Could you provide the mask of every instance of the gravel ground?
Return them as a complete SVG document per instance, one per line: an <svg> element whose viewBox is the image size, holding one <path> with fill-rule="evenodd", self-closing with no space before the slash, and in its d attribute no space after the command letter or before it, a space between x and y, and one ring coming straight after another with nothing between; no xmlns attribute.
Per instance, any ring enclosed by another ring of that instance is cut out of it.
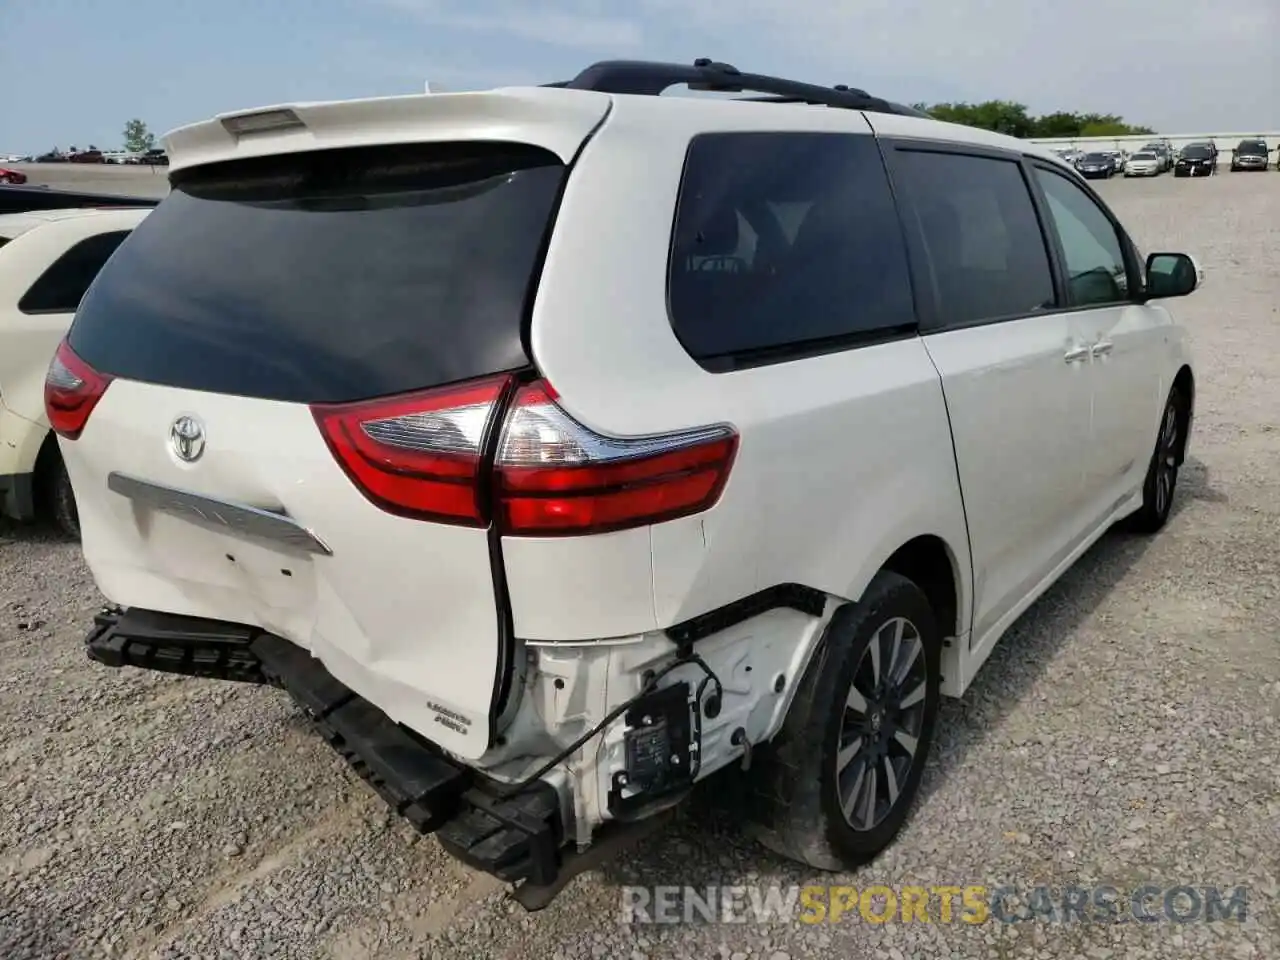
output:
<svg viewBox="0 0 1280 960"><path fill-rule="evenodd" d="M120 194L138 197L163 197L169 190L166 167L58 163L34 164L9 164L5 166L27 173L29 185L107 194Z"/></svg>
<svg viewBox="0 0 1280 960"><path fill-rule="evenodd" d="M77 548L28 529L0 528L0 955L8 960L67 956L348 958L361 957L655 958L958 957L1280 957L1280 609L1277 574L1280 381L1273 376L1280 351L1280 175L1271 172L1178 183L1171 177L1100 185L1146 249L1186 249L1201 256L1211 276L1208 289L1175 307L1195 331L1200 387L1196 427L1173 521L1152 541L1109 535L1015 626L962 703L947 702L920 810L891 852L857 876L821 879L764 854L740 835L721 806L704 799L669 830L599 873L583 875L542 914L524 915L497 882L463 868L398 822L305 725L283 694L260 689L100 668L85 662L80 639L98 600ZM625 925L620 922L621 884L804 883L1139 885L1248 885L1249 915L1245 924L882 924Z"/></svg>

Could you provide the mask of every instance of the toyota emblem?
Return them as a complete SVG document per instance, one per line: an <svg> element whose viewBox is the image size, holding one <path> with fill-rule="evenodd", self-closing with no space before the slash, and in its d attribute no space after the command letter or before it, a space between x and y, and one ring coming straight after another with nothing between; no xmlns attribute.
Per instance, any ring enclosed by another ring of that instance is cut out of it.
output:
<svg viewBox="0 0 1280 960"><path fill-rule="evenodd" d="M181 460L188 463L196 462L204 452L206 439L203 425L195 416L183 415L174 420L170 430L170 441L174 454Z"/></svg>

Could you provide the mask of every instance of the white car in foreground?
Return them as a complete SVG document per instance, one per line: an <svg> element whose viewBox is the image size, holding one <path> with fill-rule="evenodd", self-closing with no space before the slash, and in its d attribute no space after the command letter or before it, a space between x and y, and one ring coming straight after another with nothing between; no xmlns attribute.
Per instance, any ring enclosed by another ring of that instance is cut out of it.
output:
<svg viewBox="0 0 1280 960"><path fill-rule="evenodd" d="M1124 165L1124 177L1133 177L1157 176L1162 172L1163 166L1159 157L1153 153L1140 152L1131 155Z"/></svg>
<svg viewBox="0 0 1280 960"><path fill-rule="evenodd" d="M1168 519L1196 392L1185 336L1163 303L1197 288L1199 269L1182 253L1140 254L1111 212L1069 165L1021 140L941 122L852 89L809 86L702 61L692 65L599 63L565 85L278 107L219 117L169 134L172 191L102 270L49 371L47 397L80 506L85 558L111 604L86 637L96 661L283 686L398 812L466 862L517 884L525 906L540 906L597 845L652 827L702 779L731 765L749 765L754 830L769 847L816 867L838 869L873 859L901 828L919 786L943 695L959 697L1014 620L1117 520L1154 532ZM766 94L772 101L655 96L675 84Z"/></svg>
<svg viewBox="0 0 1280 960"><path fill-rule="evenodd" d="M41 514L53 520L70 536L77 532L75 503L55 438L49 428L44 405L45 376L56 348L67 331L81 297L111 253L146 214L146 209L77 209L72 208L0 215L0 513L19 520L30 520Z"/></svg>

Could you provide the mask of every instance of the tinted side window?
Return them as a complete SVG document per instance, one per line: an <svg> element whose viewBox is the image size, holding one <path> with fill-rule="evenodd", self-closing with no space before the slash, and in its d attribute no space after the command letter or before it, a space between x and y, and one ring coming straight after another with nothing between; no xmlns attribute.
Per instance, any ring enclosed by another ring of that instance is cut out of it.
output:
<svg viewBox="0 0 1280 960"><path fill-rule="evenodd" d="M1067 274L1069 303L1074 306L1099 305L1126 301L1128 297L1127 271L1120 240L1114 225L1086 192L1066 178L1037 167L1036 176L1046 196L1053 227L1062 246Z"/></svg>
<svg viewBox="0 0 1280 960"><path fill-rule="evenodd" d="M1020 165L1016 161L951 153L901 150L895 155L895 174L901 194L907 198L925 248L944 327L1024 315L1054 306L1055 298L1049 254Z"/></svg>
<svg viewBox="0 0 1280 960"><path fill-rule="evenodd" d="M80 241L65 252L40 276L19 301L19 309L25 313L62 312L70 313L75 311L89 286L113 252L128 235L129 231L118 231L95 235Z"/></svg>
<svg viewBox="0 0 1280 960"><path fill-rule="evenodd" d="M713 368L796 345L847 342L848 338L877 337L915 329L914 305L900 224L877 143L868 135L815 133L736 133L700 135L690 145L679 199L669 269L669 297L673 328L689 354Z"/></svg>

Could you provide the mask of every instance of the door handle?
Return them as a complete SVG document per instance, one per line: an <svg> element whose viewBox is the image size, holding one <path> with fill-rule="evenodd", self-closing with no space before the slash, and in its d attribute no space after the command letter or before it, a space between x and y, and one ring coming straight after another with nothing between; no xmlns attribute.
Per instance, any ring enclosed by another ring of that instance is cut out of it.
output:
<svg viewBox="0 0 1280 960"><path fill-rule="evenodd" d="M1110 353L1115 345L1110 341L1099 341L1090 348L1091 355L1095 357L1104 355Z"/></svg>
<svg viewBox="0 0 1280 960"><path fill-rule="evenodd" d="M1086 347L1077 347L1067 351L1064 355L1064 361L1068 363L1080 362L1088 359L1090 355L1090 349Z"/></svg>

